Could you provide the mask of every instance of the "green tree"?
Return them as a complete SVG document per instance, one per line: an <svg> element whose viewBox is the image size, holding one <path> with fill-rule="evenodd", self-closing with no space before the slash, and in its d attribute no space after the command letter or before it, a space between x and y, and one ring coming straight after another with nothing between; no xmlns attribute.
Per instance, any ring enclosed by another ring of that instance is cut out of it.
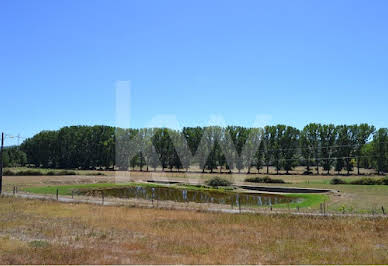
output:
<svg viewBox="0 0 388 266"><path fill-rule="evenodd" d="M266 173L269 174L269 167L271 164L273 156L273 152L275 144L275 142L276 128L272 126L266 126L264 129L263 141L264 159L265 164L266 168Z"/></svg>
<svg viewBox="0 0 388 266"><path fill-rule="evenodd" d="M336 171L339 173L345 166L348 176L353 168L352 157L356 143L356 125L351 126L345 125L341 125L336 128L338 135L337 134L336 151Z"/></svg>
<svg viewBox="0 0 388 266"><path fill-rule="evenodd" d="M301 144L302 154L304 158L307 165L307 170L306 168L308 175L310 172L310 166L311 162L315 162L316 170L317 174L319 174L320 158L320 145L319 132L320 124L311 123L307 125L306 125L303 130L301 134Z"/></svg>
<svg viewBox="0 0 388 266"><path fill-rule="evenodd" d="M328 124L330 125L323 125L319 127L319 138L321 143L320 148L321 146L321 152L323 169L328 172L327 173L329 176L331 168L334 161L333 157L335 152L335 148L334 146L336 142L336 127L332 124Z"/></svg>
<svg viewBox="0 0 388 266"><path fill-rule="evenodd" d="M383 174L388 170L387 153L388 133L388 129L386 128L381 128L374 134L373 139L373 149L375 157L375 166L378 173L379 174Z"/></svg>
<svg viewBox="0 0 388 266"><path fill-rule="evenodd" d="M284 133L280 139L281 157L282 155L283 163L283 167L285 171L286 169L286 174L289 174L289 172L294 166L296 158L297 150L299 139L299 134L300 134L299 130L293 127L287 126L284 131Z"/></svg>
<svg viewBox="0 0 388 266"><path fill-rule="evenodd" d="M364 146L370 138L371 136L375 131L375 127L364 123L354 127L353 130L354 130L355 140L356 144L354 152L356 156L357 164L357 170L359 176L360 174L360 166L362 155L362 150Z"/></svg>

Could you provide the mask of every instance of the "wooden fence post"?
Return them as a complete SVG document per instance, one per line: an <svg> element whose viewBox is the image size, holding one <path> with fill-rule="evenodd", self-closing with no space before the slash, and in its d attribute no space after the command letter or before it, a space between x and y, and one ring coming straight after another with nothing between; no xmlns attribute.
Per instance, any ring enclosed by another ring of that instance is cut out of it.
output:
<svg viewBox="0 0 388 266"><path fill-rule="evenodd" d="M385 211L383 206L381 207L383 215L385 215Z"/></svg>
<svg viewBox="0 0 388 266"><path fill-rule="evenodd" d="M101 191L102 201L102 205L104 205L104 190Z"/></svg>
<svg viewBox="0 0 388 266"><path fill-rule="evenodd" d="M239 213L241 213L241 207L240 196L238 193L238 201L239 209Z"/></svg>
<svg viewBox="0 0 388 266"><path fill-rule="evenodd" d="M59 189L56 189L56 199L58 202L59 194Z"/></svg>
<svg viewBox="0 0 388 266"><path fill-rule="evenodd" d="M74 199L74 191L72 189L72 199Z"/></svg>
<svg viewBox="0 0 388 266"><path fill-rule="evenodd" d="M324 201L323 206L323 212L325 216L326 214L326 201Z"/></svg>

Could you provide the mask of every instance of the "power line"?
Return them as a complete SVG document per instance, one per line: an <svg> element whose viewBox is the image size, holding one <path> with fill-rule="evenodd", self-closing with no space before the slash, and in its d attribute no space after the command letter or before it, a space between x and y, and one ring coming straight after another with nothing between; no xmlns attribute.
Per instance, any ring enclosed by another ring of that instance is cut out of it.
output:
<svg viewBox="0 0 388 266"><path fill-rule="evenodd" d="M27 139L27 137L24 137L19 134L17 135L9 134L5 133L5 135L4 133L5 137L12 138Z"/></svg>
<svg viewBox="0 0 388 266"><path fill-rule="evenodd" d="M324 146L312 147L308 147L304 148L300 147L284 149L265 149L266 152L271 151L280 151L297 150L305 150L310 149L308 150L321 149L335 148L348 147L363 146L370 143L367 143L363 144L355 144L337 145ZM387 144L388 142L379 142L379 144Z"/></svg>
<svg viewBox="0 0 388 266"><path fill-rule="evenodd" d="M20 135L21 134L16 135L6 134L5 132L4 137L5 140L7 138L12 139L17 139L17 143L18 147L20 145L20 141L23 140L27 139L27 138Z"/></svg>
<svg viewBox="0 0 388 266"><path fill-rule="evenodd" d="M323 158L325 157L320 158L314 157L307 159L312 161L323 160L332 160L349 159L365 158L374 157L379 157L375 155L364 155L362 156L352 156L334 157L329 157ZM288 161L303 160L307 160L306 158L300 157L298 158L285 159L279 158L278 160L274 159L270 161L272 162L277 161Z"/></svg>

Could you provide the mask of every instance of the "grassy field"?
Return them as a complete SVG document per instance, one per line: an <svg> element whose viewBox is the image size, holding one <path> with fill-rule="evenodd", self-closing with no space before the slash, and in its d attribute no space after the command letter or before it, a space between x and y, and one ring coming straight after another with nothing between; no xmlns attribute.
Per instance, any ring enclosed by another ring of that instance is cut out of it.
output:
<svg viewBox="0 0 388 266"><path fill-rule="evenodd" d="M45 192L47 189L51 194L55 192L56 187L60 187L60 194L65 189L74 186L83 186L87 187L102 186L109 186L113 184L117 181L115 174L120 176L125 175L124 181L138 182L150 179L157 180L171 180L192 183L202 183L210 178L215 176L215 174L202 174L167 172L118 172L106 171L102 173L105 175L97 175L93 176L93 171L84 171L79 175L57 176L8 176L4 177L4 187L5 191L11 192L14 186L18 186L19 190L25 189L37 193ZM287 182L286 184L258 184L266 186L281 186L315 188L323 188L336 190L340 193L329 194L327 202L329 212L337 212L356 213L382 213L382 206L388 211L388 186L380 185L331 185L330 180L337 176L315 175L308 176L304 175L270 175L271 178L280 178ZM248 177L259 176L263 177L267 175L261 175L253 174L249 175L241 174L232 174L234 175L223 174L222 177L229 179L236 183L244 183L244 179ZM362 178L365 176L341 176L342 179L349 180L354 180L358 178ZM319 200L301 207L313 206L317 211L319 208ZM41 186L41 189L36 188Z"/></svg>
<svg viewBox="0 0 388 266"><path fill-rule="evenodd" d="M305 217L278 215L223 214L182 211L99 206L80 204L65 204L51 201L29 200L10 198L0 198L0 264L9 264L173 264L179 263L196 264L327 264L388 264L388 219Z"/></svg>
<svg viewBox="0 0 388 266"><path fill-rule="evenodd" d="M286 184L258 184L266 186L283 186L313 188L323 188L336 190L340 193L329 194L327 202L329 212L336 212L357 213L382 213L382 206L388 211L388 186L384 185L331 185L329 181L337 175L308 175L294 174L292 175L268 175L272 178L280 178L287 182ZM171 180L192 183L202 183L216 175L207 173L203 174L196 173L158 172L148 172L132 171L128 172L98 171L94 172L92 171L78 170L77 175L61 176L10 176L4 178L5 190L10 192L14 186L18 186L20 190L26 189L32 192L38 192L35 187L51 187L52 194L56 187L69 186L105 186L100 184L114 184L117 180L117 176L125 176L124 180L136 182L149 179L158 180ZM222 174L221 176L235 183L244 183L244 179L248 177L260 176L263 177L267 175L247 174ZM340 176L347 181L365 177L365 175L361 176L356 176ZM316 210L319 209L319 202L315 202L307 205L313 205ZM368 171L372 174L369 170L362 169L363 174ZM303 168L298 169L294 172L301 172ZM101 173L104 175L93 175L93 173ZM377 176L368 175L368 177L373 178ZM17 170L24 170L27 168L20 168ZM48 171L48 169L43 170Z"/></svg>

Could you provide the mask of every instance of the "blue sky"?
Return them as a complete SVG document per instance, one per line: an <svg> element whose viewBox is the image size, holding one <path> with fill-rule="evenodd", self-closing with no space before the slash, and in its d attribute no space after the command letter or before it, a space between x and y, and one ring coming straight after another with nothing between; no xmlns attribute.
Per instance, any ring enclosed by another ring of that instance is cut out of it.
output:
<svg viewBox="0 0 388 266"><path fill-rule="evenodd" d="M206 125L216 120L228 124L251 126L258 120L271 124L283 123L301 128L309 122L333 123L337 124L369 122L379 128L388 126L387 106L388 92L388 1L328 1L143 1L63 1L10 1L2 0L0 4L0 73L1 107L0 129L6 133L28 137L44 129L57 129L63 126L83 124L91 125L100 124L115 125L115 85L117 81L131 80L131 127L141 127L156 124L165 117L176 119L181 126Z"/></svg>

